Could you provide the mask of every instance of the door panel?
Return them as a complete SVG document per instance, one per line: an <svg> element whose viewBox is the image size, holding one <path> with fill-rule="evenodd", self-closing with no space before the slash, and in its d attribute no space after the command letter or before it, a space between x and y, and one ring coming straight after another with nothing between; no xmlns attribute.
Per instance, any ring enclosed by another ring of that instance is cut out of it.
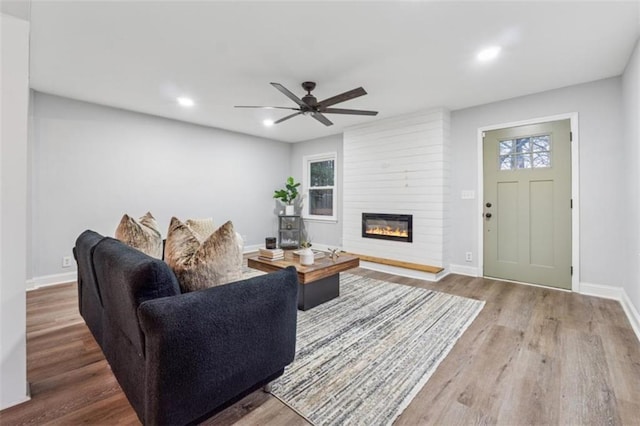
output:
<svg viewBox="0 0 640 426"><path fill-rule="evenodd" d="M502 129L485 133L483 150L484 184L484 275L492 277L571 289L571 170L570 120L553 122Z"/></svg>

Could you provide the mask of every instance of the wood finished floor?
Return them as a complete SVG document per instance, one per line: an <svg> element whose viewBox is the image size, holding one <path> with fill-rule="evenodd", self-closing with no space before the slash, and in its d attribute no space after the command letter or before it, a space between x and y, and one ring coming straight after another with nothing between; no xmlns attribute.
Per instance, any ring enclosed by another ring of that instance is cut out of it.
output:
<svg viewBox="0 0 640 426"><path fill-rule="evenodd" d="M640 425L640 345L618 302L569 293L478 278L450 275L436 284L358 268L354 273L397 283L432 289L486 301L484 309L398 420L396 425L452 425L465 424ZM75 283L29 291L27 298L27 329L28 379L31 384L32 400L0 412L0 424L139 424L137 417L124 396L99 349L78 313ZM275 398L259 390L207 421L206 425L306 425L305 421Z"/></svg>

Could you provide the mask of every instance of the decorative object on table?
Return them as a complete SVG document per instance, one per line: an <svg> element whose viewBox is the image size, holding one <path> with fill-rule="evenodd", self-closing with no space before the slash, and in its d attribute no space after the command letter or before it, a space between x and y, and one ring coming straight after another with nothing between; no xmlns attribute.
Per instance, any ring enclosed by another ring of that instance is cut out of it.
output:
<svg viewBox="0 0 640 426"><path fill-rule="evenodd" d="M294 207L293 203L298 196L298 188L301 184L295 182L293 177L290 176L287 180L284 189L275 190L273 198L278 199L285 204L285 215L294 215Z"/></svg>
<svg viewBox="0 0 640 426"><path fill-rule="evenodd" d="M268 249L276 249L277 247L276 248L277 239L274 237L266 237L265 240L265 248Z"/></svg>
<svg viewBox="0 0 640 426"><path fill-rule="evenodd" d="M188 292L220 285L242 279L242 252L232 222L228 221L209 236L201 243L191 229L174 216L171 220L166 242L165 260L174 272L179 282L182 292Z"/></svg>
<svg viewBox="0 0 640 426"><path fill-rule="evenodd" d="M150 256L161 260L163 256L163 243L161 234L157 222L150 212L148 212L137 220L126 214L124 214L115 232L115 238L132 247L141 251Z"/></svg>
<svg viewBox="0 0 640 426"><path fill-rule="evenodd" d="M314 255L314 259L317 260L325 257L326 255L326 253L322 251L312 249L312 251ZM293 251L294 256L300 256L301 252L305 249L299 249L301 250L297 250Z"/></svg>
<svg viewBox="0 0 640 426"><path fill-rule="evenodd" d="M260 258L273 261L274 260L279 260L284 259L284 251L281 249L267 249L259 248L259 253L258 253Z"/></svg>
<svg viewBox="0 0 640 426"><path fill-rule="evenodd" d="M329 256L332 260L338 258L339 258L340 254L339 253L339 249L337 248L335 249L329 249Z"/></svg>
<svg viewBox="0 0 640 426"><path fill-rule="evenodd" d="M298 312L296 357L283 376L274 382L272 393L316 425L390 425L409 404L483 308L484 302L425 289L395 284L343 272L340 277L340 296L310 310Z"/></svg>
<svg viewBox="0 0 640 426"><path fill-rule="evenodd" d="M313 265L314 261L314 254L311 248L312 243L308 240L301 242L300 246L302 247L298 252L300 259L300 264L306 266Z"/></svg>
<svg viewBox="0 0 640 426"><path fill-rule="evenodd" d="M302 222L300 215L279 215L279 228L278 233L279 243L279 247L283 249L297 249L300 247Z"/></svg>

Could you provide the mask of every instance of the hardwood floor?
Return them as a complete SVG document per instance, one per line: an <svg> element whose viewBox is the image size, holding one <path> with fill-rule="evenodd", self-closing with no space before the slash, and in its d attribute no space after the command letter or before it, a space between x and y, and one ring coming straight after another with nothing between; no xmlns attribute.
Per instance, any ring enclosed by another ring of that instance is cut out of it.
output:
<svg viewBox="0 0 640 426"><path fill-rule="evenodd" d="M484 309L398 420L396 425L515 424L579 424L598 425L611 424L640 425L640 344L618 302L553 290L450 274L437 284L358 268L353 273L402 284L426 288L487 301ZM27 331L28 377L31 384L32 400L0 412L0 423L4 425L27 424L140 424L119 387L98 347L77 311L76 284L64 284L27 293ZM305 421L273 396L257 391L204 423L208 425L305 425Z"/></svg>

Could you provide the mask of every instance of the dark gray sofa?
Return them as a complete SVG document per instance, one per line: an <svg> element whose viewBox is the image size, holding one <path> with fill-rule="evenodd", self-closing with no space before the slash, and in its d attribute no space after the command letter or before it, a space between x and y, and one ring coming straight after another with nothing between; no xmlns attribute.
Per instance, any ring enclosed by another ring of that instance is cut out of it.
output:
<svg viewBox="0 0 640 426"><path fill-rule="evenodd" d="M175 275L163 261L152 258L116 240L91 231L85 231L77 239L74 253L78 266L78 291L80 312L103 352L124 392L143 424L187 424L206 418L281 375L285 366L292 362L295 353L297 286L297 275L294 268L196 292L181 294Z"/></svg>

